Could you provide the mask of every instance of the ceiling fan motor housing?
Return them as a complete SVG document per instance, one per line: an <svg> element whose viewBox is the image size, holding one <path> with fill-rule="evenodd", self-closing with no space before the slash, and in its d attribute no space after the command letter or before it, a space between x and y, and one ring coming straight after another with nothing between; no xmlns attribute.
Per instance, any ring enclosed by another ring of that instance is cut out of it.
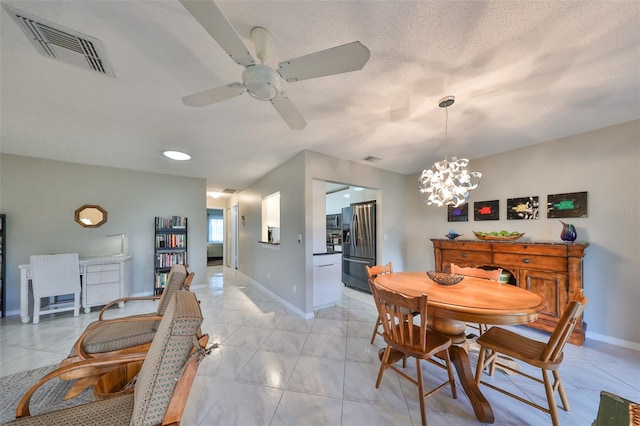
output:
<svg viewBox="0 0 640 426"><path fill-rule="evenodd" d="M279 73L273 69L265 65L254 65L246 68L243 73L243 82L249 94L253 97L259 100L271 100L276 97L281 87L282 79Z"/></svg>

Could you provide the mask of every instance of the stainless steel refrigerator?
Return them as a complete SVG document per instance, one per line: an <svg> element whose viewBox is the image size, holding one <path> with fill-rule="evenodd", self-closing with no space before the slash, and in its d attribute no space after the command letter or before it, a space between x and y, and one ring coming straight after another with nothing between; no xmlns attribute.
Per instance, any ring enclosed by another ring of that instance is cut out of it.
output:
<svg viewBox="0 0 640 426"><path fill-rule="evenodd" d="M342 209L342 218L343 236L342 247L343 253L342 260L342 282L347 286L370 292L365 265L372 266L376 265L376 202L369 201L364 203L355 203L348 207Z"/></svg>

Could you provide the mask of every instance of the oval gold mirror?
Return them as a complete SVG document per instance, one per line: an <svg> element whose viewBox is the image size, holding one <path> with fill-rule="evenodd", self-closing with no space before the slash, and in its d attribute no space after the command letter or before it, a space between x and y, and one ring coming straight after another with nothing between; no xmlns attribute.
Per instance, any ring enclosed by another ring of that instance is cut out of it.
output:
<svg viewBox="0 0 640 426"><path fill-rule="evenodd" d="M98 205L85 205L75 210L75 221L84 227L94 228L103 225L107 220L107 212Z"/></svg>

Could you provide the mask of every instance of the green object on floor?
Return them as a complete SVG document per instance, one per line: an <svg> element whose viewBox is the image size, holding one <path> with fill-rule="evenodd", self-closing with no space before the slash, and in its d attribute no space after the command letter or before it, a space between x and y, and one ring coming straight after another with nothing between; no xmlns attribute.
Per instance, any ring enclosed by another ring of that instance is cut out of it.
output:
<svg viewBox="0 0 640 426"><path fill-rule="evenodd" d="M605 391L602 391L600 395L600 403L597 417L592 426L633 426L640 425L640 405L632 401L623 398Z"/></svg>

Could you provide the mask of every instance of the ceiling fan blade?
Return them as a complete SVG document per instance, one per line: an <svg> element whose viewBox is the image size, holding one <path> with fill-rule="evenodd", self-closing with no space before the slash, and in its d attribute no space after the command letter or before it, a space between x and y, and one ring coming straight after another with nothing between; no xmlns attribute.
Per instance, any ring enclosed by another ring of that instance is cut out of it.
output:
<svg viewBox="0 0 640 426"><path fill-rule="evenodd" d="M235 62L245 67L255 64L255 60L231 24L226 17L212 0L179 0L190 13L219 44Z"/></svg>
<svg viewBox="0 0 640 426"><path fill-rule="evenodd" d="M279 72L286 81L291 82L359 70L366 64L370 57L370 52L368 48L358 41L354 42L321 51L304 56L284 61L279 63Z"/></svg>
<svg viewBox="0 0 640 426"><path fill-rule="evenodd" d="M301 130L306 127L307 123L295 106L288 97L285 92L281 91L276 97L271 100L271 103L284 120L292 130Z"/></svg>
<svg viewBox="0 0 640 426"><path fill-rule="evenodd" d="M183 97L182 100L185 105L196 107L200 107L219 102L242 94L247 91L246 87L241 83L235 82L227 85L203 91L198 93Z"/></svg>

